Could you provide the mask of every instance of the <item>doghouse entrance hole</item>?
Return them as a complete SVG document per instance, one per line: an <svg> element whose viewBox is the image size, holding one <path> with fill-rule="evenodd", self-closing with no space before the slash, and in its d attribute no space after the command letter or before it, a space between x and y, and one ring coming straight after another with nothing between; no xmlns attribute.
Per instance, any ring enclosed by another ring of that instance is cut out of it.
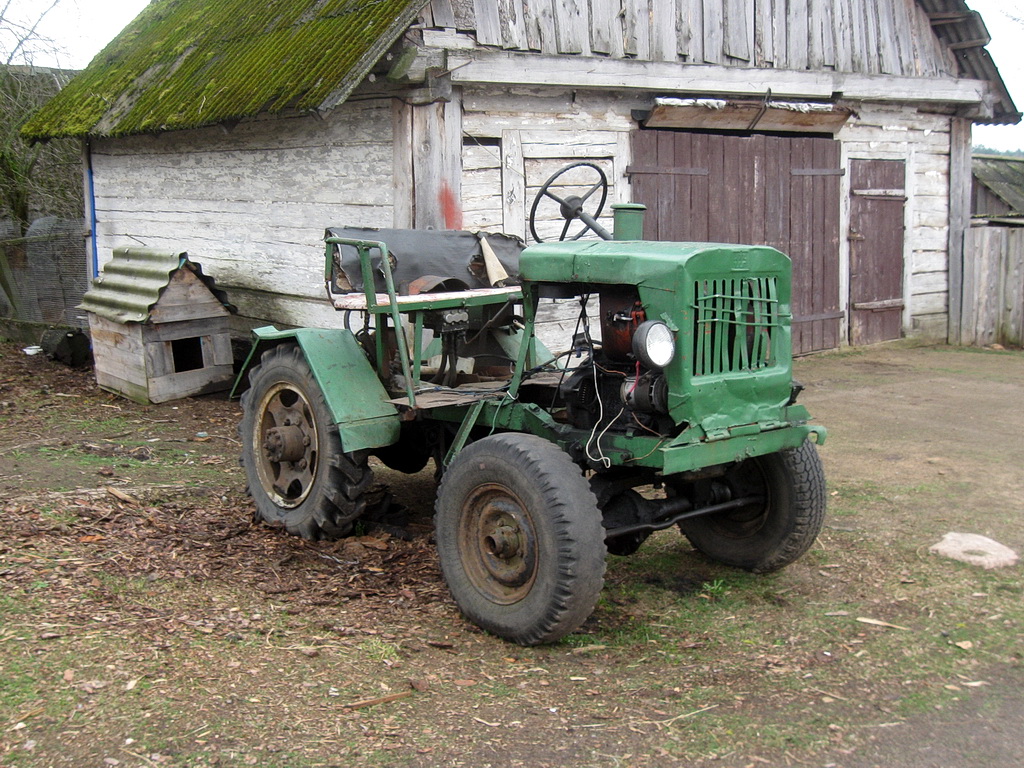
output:
<svg viewBox="0 0 1024 768"><path fill-rule="evenodd" d="M188 371L201 369L204 367L201 337L192 337L175 340L171 342L174 368L174 372L178 373Z"/></svg>

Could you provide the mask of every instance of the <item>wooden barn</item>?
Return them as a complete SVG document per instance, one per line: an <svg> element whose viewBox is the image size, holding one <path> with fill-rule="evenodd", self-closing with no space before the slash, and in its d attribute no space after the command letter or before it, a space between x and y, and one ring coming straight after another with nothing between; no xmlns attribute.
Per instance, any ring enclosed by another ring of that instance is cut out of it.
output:
<svg viewBox="0 0 1024 768"><path fill-rule="evenodd" d="M478 229L527 236L526 221L535 192L552 172L572 161L589 160L604 168L612 185L611 202L636 201L648 205L647 238L769 243L792 255L795 269L794 346L799 353L911 336L958 339L964 234L970 220L971 124L1019 122L1019 114L985 48L989 38L983 20L962 0L354 0L156 0L23 130L33 139L75 135L83 140L94 258L103 264L117 248L132 244L195 253L219 279L240 309L236 328L262 322L337 326L323 292L321 239L326 225Z"/></svg>

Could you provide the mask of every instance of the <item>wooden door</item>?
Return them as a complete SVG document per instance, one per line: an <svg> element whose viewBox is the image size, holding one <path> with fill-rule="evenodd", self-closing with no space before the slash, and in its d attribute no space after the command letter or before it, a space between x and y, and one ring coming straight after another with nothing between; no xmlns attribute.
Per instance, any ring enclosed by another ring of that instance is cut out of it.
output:
<svg viewBox="0 0 1024 768"><path fill-rule="evenodd" d="M901 338L904 302L903 288L905 225L905 163L900 160L851 160L850 266L850 344L862 345Z"/></svg>
<svg viewBox="0 0 1024 768"><path fill-rule="evenodd" d="M840 342L839 267L840 142L820 137L755 135L747 136L644 129L633 134L633 163L627 170L631 178L633 200L649 206L644 233L648 239L768 244L788 254L793 261L793 350L798 354L836 348Z"/></svg>

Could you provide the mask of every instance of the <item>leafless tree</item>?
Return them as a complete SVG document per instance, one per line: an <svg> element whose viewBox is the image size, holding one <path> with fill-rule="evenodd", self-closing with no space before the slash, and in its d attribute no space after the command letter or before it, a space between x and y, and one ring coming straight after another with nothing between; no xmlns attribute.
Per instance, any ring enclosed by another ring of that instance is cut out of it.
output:
<svg viewBox="0 0 1024 768"><path fill-rule="evenodd" d="M76 150L66 142L30 145L21 138L20 129L27 117L62 88L69 77L68 73L33 66L36 57L43 53L52 54L56 49L55 43L39 33L40 25L62 0L51 0L39 10L32 11L27 19L16 13L13 0L0 0L0 133L0 206L22 234L28 228L33 214L80 215L81 205L77 173L78 159Z"/></svg>
<svg viewBox="0 0 1024 768"><path fill-rule="evenodd" d="M74 218L82 217L83 208L79 149L75 142L64 140L30 144L21 138L20 129L30 115L63 87L73 73L32 66L39 56L57 53L57 45L40 33L41 23L63 0L51 0L24 13L25 5L15 6L15 0L0 0L0 218L11 222L14 238L24 237L34 217L46 215ZM0 289L13 308L15 302L9 258L17 259L23 256L22 244L14 244L9 248L0 249Z"/></svg>
<svg viewBox="0 0 1024 768"><path fill-rule="evenodd" d="M7 66L16 63L32 65L37 54L44 51L49 52L55 48L53 41L39 33L39 28L50 13L56 9L63 0L52 0L47 4L42 4L42 10L34 10L27 18L18 13L18 4L13 0L0 0L0 55Z"/></svg>

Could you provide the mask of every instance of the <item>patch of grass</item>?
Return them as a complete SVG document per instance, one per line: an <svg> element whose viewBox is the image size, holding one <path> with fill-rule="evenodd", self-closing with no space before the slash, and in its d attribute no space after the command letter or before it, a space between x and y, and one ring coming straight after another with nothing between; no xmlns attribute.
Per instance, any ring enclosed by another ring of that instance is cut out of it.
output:
<svg viewBox="0 0 1024 768"><path fill-rule="evenodd" d="M725 580L721 579L714 579L713 581L705 582L701 587L701 596L711 600L719 600L727 594L727 586Z"/></svg>
<svg viewBox="0 0 1024 768"><path fill-rule="evenodd" d="M153 591L151 583L144 577L127 577L106 572L100 572L95 575L96 580L100 583L102 590L108 594L123 600L138 602L143 600L147 602Z"/></svg>
<svg viewBox="0 0 1024 768"><path fill-rule="evenodd" d="M401 657L401 649L395 644L377 637L371 637L359 643L359 648L367 657L373 661L382 663L395 661Z"/></svg>
<svg viewBox="0 0 1024 768"><path fill-rule="evenodd" d="M31 613L37 609L37 601L31 596L20 590L0 594L0 618L18 617ZM0 622L1 629L6 622Z"/></svg>
<svg viewBox="0 0 1024 768"><path fill-rule="evenodd" d="M44 507L40 509L40 518L58 526L71 526L79 521L79 517L73 508L66 507L62 507L55 509L51 507Z"/></svg>
<svg viewBox="0 0 1024 768"><path fill-rule="evenodd" d="M866 480L855 482L829 483L828 514L832 516L853 516L861 514L879 505L892 506L887 497L888 490L883 488L879 483Z"/></svg>
<svg viewBox="0 0 1024 768"><path fill-rule="evenodd" d="M823 746L828 740L827 723L822 723L818 728L812 727L803 719L764 719L745 712L734 713L717 709L704 713L700 713L664 727L670 732L663 746L668 753L685 762L693 759L696 754L707 759L722 759L737 754L737 747L748 749L754 744L758 753L781 752L798 749L808 749ZM683 717L702 708L698 708L680 713Z"/></svg>
<svg viewBox="0 0 1024 768"><path fill-rule="evenodd" d="M129 419L119 416L94 419L90 418L82 419L68 419L69 423L73 424L85 434L109 434L114 433L118 434L135 430L138 426Z"/></svg>
<svg viewBox="0 0 1024 768"><path fill-rule="evenodd" d="M42 457L50 461L65 463L84 468L95 468L115 464L120 467L132 469L145 467L148 462L125 456L113 456L91 453L75 448L60 447L62 448L41 447L38 452Z"/></svg>

